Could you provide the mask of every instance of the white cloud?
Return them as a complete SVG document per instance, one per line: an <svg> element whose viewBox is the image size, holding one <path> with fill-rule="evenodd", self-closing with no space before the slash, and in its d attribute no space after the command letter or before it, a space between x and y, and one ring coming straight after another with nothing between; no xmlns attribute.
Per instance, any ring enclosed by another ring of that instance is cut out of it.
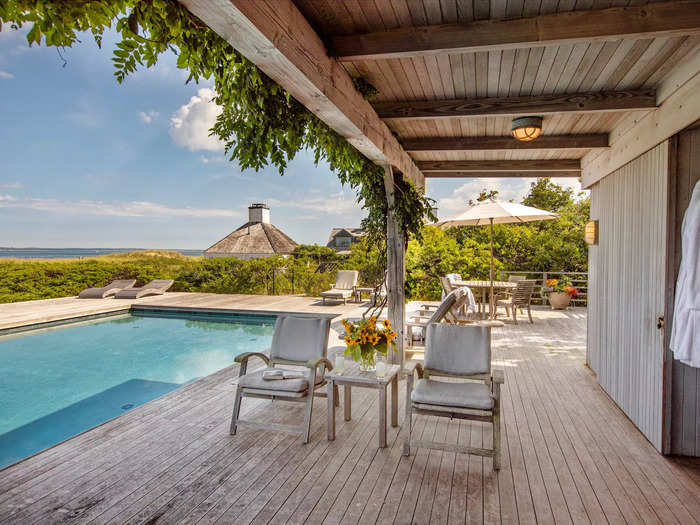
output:
<svg viewBox="0 0 700 525"><path fill-rule="evenodd" d="M24 187L23 183L22 183L18 181L12 181L14 182L0 183L0 188L3 189L21 189Z"/></svg>
<svg viewBox="0 0 700 525"><path fill-rule="evenodd" d="M142 112L144 111L139 112L139 116L142 121L147 124L149 124L155 119L159 116L159 112L153 110L146 112Z"/></svg>
<svg viewBox="0 0 700 525"><path fill-rule="evenodd" d="M216 118L221 111L221 107L214 103L215 92L209 88L200 88L196 96L192 96L189 102L178 109L171 118L170 136L175 144L181 147L186 147L192 151L201 150L218 151L224 149L224 145L217 137L209 135L211 127L214 125Z"/></svg>
<svg viewBox="0 0 700 525"><path fill-rule="evenodd" d="M518 203L523 199L529 190L530 184L536 180L535 178L513 178L509 179L493 178L476 178L469 180L454 190L450 196L438 199L438 208L440 217L464 210L468 205L469 200L476 200L482 190L496 190L500 193L496 196L500 200L513 200ZM574 195L581 191L581 186L576 178L552 178L553 182L561 186L570 188L574 191Z"/></svg>
<svg viewBox="0 0 700 525"><path fill-rule="evenodd" d="M354 198L348 198L341 192L326 197L320 196L296 198L288 200L264 199L270 206L279 207L293 208L336 215L346 214L354 211L361 210L360 205L356 203Z"/></svg>
<svg viewBox="0 0 700 525"><path fill-rule="evenodd" d="M144 201L115 202L111 203L87 200L75 201L66 201L54 199L42 199L38 198L18 199L8 195L0 195L0 208L26 209L54 213L76 215L128 217L181 217L200 218L237 217L241 216L241 212L224 209L215 209L184 207L172 207L162 204Z"/></svg>
<svg viewBox="0 0 700 525"><path fill-rule="evenodd" d="M229 161L226 157L219 155L220 156L214 155L208 155L210 156L201 155L199 159L203 164L218 163L225 163Z"/></svg>
<svg viewBox="0 0 700 525"><path fill-rule="evenodd" d="M0 70L0 78L8 79L12 79L14 78L14 74L8 72L3 70Z"/></svg>

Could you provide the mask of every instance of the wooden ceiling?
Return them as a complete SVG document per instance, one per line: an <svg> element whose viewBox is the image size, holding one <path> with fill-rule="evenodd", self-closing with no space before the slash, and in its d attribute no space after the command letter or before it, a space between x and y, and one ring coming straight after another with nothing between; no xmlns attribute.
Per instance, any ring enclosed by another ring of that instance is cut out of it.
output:
<svg viewBox="0 0 700 525"><path fill-rule="evenodd" d="M655 88L683 59L700 46L700 3L694 0L655 2L632 0L294 0L296 6L352 77L363 77L380 91L373 101L375 109L415 161L491 161L580 159L590 151L607 145L606 136L629 111L653 112ZM542 137L527 147L507 143L513 115L544 115ZM504 172L526 176L543 175L554 171ZM470 176L482 176L477 172L469 171ZM427 177L436 173L423 170ZM492 173L500 171L495 163Z"/></svg>

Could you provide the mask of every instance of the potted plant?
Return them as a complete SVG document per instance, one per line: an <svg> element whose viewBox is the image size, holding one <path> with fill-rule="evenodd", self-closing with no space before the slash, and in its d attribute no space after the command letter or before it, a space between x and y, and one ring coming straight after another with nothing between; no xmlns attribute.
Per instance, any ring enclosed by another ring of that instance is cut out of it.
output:
<svg viewBox="0 0 700 525"><path fill-rule="evenodd" d="M559 279L548 279L542 289L542 295L547 296L550 304L553 309L566 309L570 303L571 299L577 297L579 293L578 289L572 286L571 280L565 276Z"/></svg>
<svg viewBox="0 0 700 525"><path fill-rule="evenodd" d="M386 356L390 346L396 351L396 345L394 341L398 334L393 330L389 321L385 319L378 327L376 315L356 322L342 320L342 324L346 331L345 342L347 346L345 356L351 356L353 360L360 363L361 371L373 371L375 367L375 355L378 353Z"/></svg>

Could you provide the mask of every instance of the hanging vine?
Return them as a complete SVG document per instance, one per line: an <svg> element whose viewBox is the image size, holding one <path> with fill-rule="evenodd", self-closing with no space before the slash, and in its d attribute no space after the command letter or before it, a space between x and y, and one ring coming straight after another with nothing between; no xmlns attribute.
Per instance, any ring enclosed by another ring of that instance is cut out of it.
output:
<svg viewBox="0 0 700 525"><path fill-rule="evenodd" d="M0 30L5 30L7 25L15 29L31 23L27 36L28 43L66 48L80 42L80 33L89 32L99 47L105 30L114 26L121 38L112 57L116 80L121 83L139 67L153 67L163 53L171 51L177 55L177 66L189 72L187 82L212 78L216 95L215 102L223 108L211 132L224 142L229 160L238 162L242 169L251 168L257 170L272 164L283 176L289 163L301 149L313 151L315 162L326 161L342 183L355 189L358 203L369 213L362 225L372 237L381 240L385 237L387 216L390 212L407 234L419 235L424 219L433 218L432 201L424 196L410 183L399 179L396 183L396 205L388 210L382 168L374 164L237 51L227 42L175 0L80 0L68 2L45 0L2 0L0 4ZM362 79L355 79L355 88L368 99L376 94L376 89Z"/></svg>

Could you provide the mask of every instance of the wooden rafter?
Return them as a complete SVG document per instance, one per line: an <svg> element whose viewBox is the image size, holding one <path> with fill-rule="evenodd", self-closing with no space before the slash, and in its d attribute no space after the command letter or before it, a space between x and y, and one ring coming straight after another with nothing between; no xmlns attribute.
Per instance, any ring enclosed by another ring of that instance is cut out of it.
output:
<svg viewBox="0 0 700 525"><path fill-rule="evenodd" d="M354 87L352 80L343 67L327 54L324 44L291 0L180 0L185 6L323 121L345 138L367 157L378 164L390 164L421 189L424 185L423 176L388 128L379 118L371 106Z"/></svg>
<svg viewBox="0 0 700 525"><path fill-rule="evenodd" d="M461 24L447 24L418 27L406 27L357 35L337 36L332 39L332 52L341 60L349 61L412 57L446 53L458 53L521 48L554 44L617 40L625 38L645 38L679 36L700 33L700 2L696 0L677 1L626 7L565 12L511 20L484 20Z"/></svg>
<svg viewBox="0 0 700 525"><path fill-rule="evenodd" d="M425 119L467 117L477 117L493 115L509 116L534 114L539 115L573 112L602 112L652 109L656 107L656 93L652 88L643 90L596 92L568 94L557 94L528 97L498 97L477 99L398 101L377 102L373 105L378 115L384 119Z"/></svg>
<svg viewBox="0 0 700 525"><path fill-rule="evenodd" d="M582 172L576 171L484 171L480 172L476 171L457 171L455 172L427 172L424 174L426 179L435 178L556 178L579 178Z"/></svg>
<svg viewBox="0 0 700 525"><path fill-rule="evenodd" d="M476 172L480 173L487 172L543 172L550 171L557 172L566 171L575 172L577 177L580 172L581 168L579 159L557 159L555 160L468 160L450 161L446 160L434 161L417 161L418 166L425 174L439 172Z"/></svg>
<svg viewBox="0 0 700 525"><path fill-rule="evenodd" d="M402 144L405 150L410 152L427 151L473 151L496 150L533 150L544 149L548 150L565 149L587 149L608 147L608 134L561 135L543 135L532 141L519 141L510 136L451 137L431 137L403 139Z"/></svg>

